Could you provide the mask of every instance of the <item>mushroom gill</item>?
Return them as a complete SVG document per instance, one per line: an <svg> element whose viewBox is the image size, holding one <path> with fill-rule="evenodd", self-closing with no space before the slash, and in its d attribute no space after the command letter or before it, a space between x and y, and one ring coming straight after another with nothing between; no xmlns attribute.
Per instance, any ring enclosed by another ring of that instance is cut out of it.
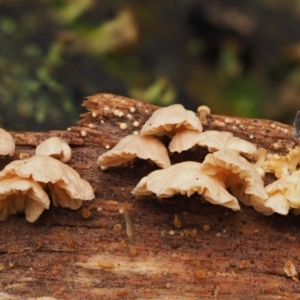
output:
<svg viewBox="0 0 300 300"><path fill-rule="evenodd" d="M103 168L117 166L125 163L132 160L137 157L143 159L147 160L148 159L156 163L160 168L166 168L170 166L170 160L168 156L168 152L166 148L160 140L151 136L129 135L119 141L119 142L115 147L98 157L97 164Z"/></svg>
<svg viewBox="0 0 300 300"><path fill-rule="evenodd" d="M44 185L48 185L53 203L56 206L68 207L72 209L76 209L80 207L83 200L90 200L94 198L94 193L92 188L88 182L80 177L78 173L74 169L54 158L42 155L36 155L26 159L20 160L16 160L8 164L0 173L0 180L7 178L17 177L27 179L31 179Z"/></svg>
<svg viewBox="0 0 300 300"><path fill-rule="evenodd" d="M220 150L231 149L235 150L240 154L244 155L248 157L252 157L256 154L257 150L255 145L247 141L237 137L234 137L231 132L210 130L203 132L199 132L191 130L181 130L175 134L170 143L169 148L171 152L181 152L189 149L196 145L203 147L207 147L210 152L214 152Z"/></svg>
<svg viewBox="0 0 300 300"><path fill-rule="evenodd" d="M25 179L15 176L8 178L2 178L0 181L0 220L5 220L8 215L15 214L18 212L25 212L27 222L35 222L44 210L49 208L50 202L48 196L41 186L41 185L31 179Z"/></svg>
<svg viewBox="0 0 300 300"><path fill-rule="evenodd" d="M256 210L261 211L261 207L268 196L265 190L263 181L255 166L248 161L243 157L239 155L237 151L229 149L230 150L220 150L211 154L208 154L203 162L201 170L205 173L218 178L223 181L231 193L246 205L252 205Z"/></svg>
<svg viewBox="0 0 300 300"><path fill-rule="evenodd" d="M236 210L240 209L237 199L226 191L224 183L216 177L210 176L201 172L201 163L189 161L172 165L168 168L154 171L147 176L141 179L132 192L133 195L140 196L145 196L154 194L159 198L168 198L178 194L186 195L189 197L195 193L202 195L209 203L221 205Z"/></svg>

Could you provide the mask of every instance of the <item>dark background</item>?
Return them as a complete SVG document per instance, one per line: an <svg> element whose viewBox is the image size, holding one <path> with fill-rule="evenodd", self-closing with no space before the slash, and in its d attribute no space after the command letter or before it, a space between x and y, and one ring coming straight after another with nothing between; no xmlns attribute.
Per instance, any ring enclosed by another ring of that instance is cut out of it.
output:
<svg viewBox="0 0 300 300"><path fill-rule="evenodd" d="M81 104L85 96L103 92L119 94L163 106L177 102L183 103L188 109L196 109L201 103L210 106L213 113L220 114L272 119L292 124L296 112L300 107L300 2L296 0L219 0L159 0L126 0L71 0L67 1L49 0L0 0L0 126L12 131L64 129L75 123L83 110Z"/></svg>

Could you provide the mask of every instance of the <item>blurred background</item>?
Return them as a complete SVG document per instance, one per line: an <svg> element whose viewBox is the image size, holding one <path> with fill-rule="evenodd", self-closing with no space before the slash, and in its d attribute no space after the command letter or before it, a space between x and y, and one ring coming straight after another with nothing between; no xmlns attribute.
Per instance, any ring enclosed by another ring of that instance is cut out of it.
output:
<svg viewBox="0 0 300 300"><path fill-rule="evenodd" d="M195 109L201 104L208 104L214 114L230 115L272 119L291 124L300 105L300 0L294 0L159 0L64 0L0 0L0 126L12 131L64 129L76 122L80 113L84 111L81 104L85 96L102 92L118 94L163 106L180 102L190 109Z"/></svg>

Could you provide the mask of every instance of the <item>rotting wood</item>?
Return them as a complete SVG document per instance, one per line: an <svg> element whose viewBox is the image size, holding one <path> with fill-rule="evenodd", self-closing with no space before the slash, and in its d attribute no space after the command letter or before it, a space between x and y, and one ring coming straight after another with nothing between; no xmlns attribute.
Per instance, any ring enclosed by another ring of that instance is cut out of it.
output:
<svg viewBox="0 0 300 300"><path fill-rule="evenodd" d="M296 269L300 270L299 216L265 216L242 204L242 210L237 212L201 201L196 195L190 198L176 197L160 202L153 200L145 201L135 200L130 192L140 179L154 169L142 160L128 168L112 168L104 172L96 165L97 157L115 144L124 136L136 130L140 130L141 126L157 107L127 98L105 94L99 94L86 99L84 105L88 111L76 125L64 131L13 133L17 146L15 157L1 161L1 167L23 154L32 156L34 147L49 136L61 136L72 146L73 154L70 164L85 179L89 181L95 190L96 198L92 201L88 201L83 204L92 214L86 218L82 217L82 209L76 211L52 207L33 224L27 222L22 215L10 216L0 227L0 280L1 284L0 299L23 299L47 296L56 299L264 299L296 299L300 297L300 285L284 273L285 262L291 261ZM273 121L209 115L203 128L231 131L235 134L275 153L285 154L299 142L292 137L293 127ZM130 214L135 237L134 256L126 232L126 228L122 211L124 207ZM202 160L206 152L198 150L192 154L172 155L172 162L190 159ZM183 225L178 229L174 224L176 214ZM116 224L122 224L120 232L113 229ZM122 130L119 123L127 123L127 128ZM274 178L268 175L265 182L271 182ZM133 126L135 120L140 126Z"/></svg>

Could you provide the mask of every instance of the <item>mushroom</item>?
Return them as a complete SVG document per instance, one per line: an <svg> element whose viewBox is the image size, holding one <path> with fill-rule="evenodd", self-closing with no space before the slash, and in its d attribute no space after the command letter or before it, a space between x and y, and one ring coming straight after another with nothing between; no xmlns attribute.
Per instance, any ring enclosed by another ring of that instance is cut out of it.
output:
<svg viewBox="0 0 300 300"><path fill-rule="evenodd" d="M62 138L58 137L50 137L37 146L36 150L36 154L39 155L43 155L50 156L54 158L58 158L61 161L65 163L69 161L71 158L72 152L70 147Z"/></svg>
<svg viewBox="0 0 300 300"><path fill-rule="evenodd" d="M0 128L0 156L7 156L5 155L13 156L13 155L15 151L15 142L11 134L4 130L5 129Z"/></svg>
<svg viewBox="0 0 300 300"><path fill-rule="evenodd" d="M287 214L289 209L289 208L293 208L293 214L300 214L300 169L290 174L281 178L266 186L266 190L269 196L267 200L268 202L272 202L275 205L282 208L281 212L275 211L282 214Z"/></svg>
<svg viewBox="0 0 300 300"><path fill-rule="evenodd" d="M249 162L243 157L239 155L237 151L230 149L220 150L212 154L208 154L202 164L201 171L209 175L214 176L225 182L225 186L229 189L232 194L245 204L254 206L258 211L260 206L268 196L265 190L263 181L255 166Z"/></svg>
<svg viewBox="0 0 300 300"><path fill-rule="evenodd" d="M20 160L16 160L8 164L0 173L0 180L4 180L6 178L16 177L28 179L31 179L37 182L48 186L53 203L56 206L68 207L72 209L76 209L80 207L83 200L90 200L95 197L93 190L89 183L85 180L80 178L79 174L69 166L51 157L42 155L36 155L26 159Z"/></svg>
<svg viewBox="0 0 300 300"><path fill-rule="evenodd" d="M297 169L297 166L300 162L300 147L298 146L290 151L286 156L281 156L277 154L267 156L267 158L263 164L262 165L263 170L266 172L273 172L277 178L281 178L289 175Z"/></svg>
<svg viewBox="0 0 300 300"><path fill-rule="evenodd" d="M253 157L256 153L257 150L255 145L247 141L234 136L231 132L222 131L218 131L210 130L212 131L199 132L191 130L181 130L175 134L170 143L169 148L171 152L181 152L189 149L196 145L204 147L208 147L208 151L212 152L223 149L233 149L242 154L248 157Z"/></svg>
<svg viewBox="0 0 300 300"><path fill-rule="evenodd" d="M32 222L36 221L43 211L45 209L49 209L50 201L47 194L39 184L31 179L25 179L14 176L13 177L1 179L0 182L0 219L1 221L5 220L8 215L15 214L18 212L25 212L26 218L27 221Z"/></svg>
<svg viewBox="0 0 300 300"><path fill-rule="evenodd" d="M276 181L284 182L282 183L285 184L284 194L287 200L290 207L296 209L300 210L300 170L297 170L290 175L286 177L282 178ZM282 187L281 190L283 189Z"/></svg>
<svg viewBox="0 0 300 300"><path fill-rule="evenodd" d="M290 175L279 179L266 186L265 189L268 194L268 198L265 202L266 209L270 209L270 213L275 212L279 213L283 215L287 215L290 207L297 209L300 209L300 172L296 171ZM276 211L274 210L274 206L276 207Z"/></svg>
<svg viewBox="0 0 300 300"><path fill-rule="evenodd" d="M172 135L176 132L182 128L194 130L201 132L202 128L201 122L193 111L187 110L180 104L174 104L167 107L161 108L155 111L152 115L146 122L142 128L140 134L143 135L162 135L167 134Z"/></svg>
<svg viewBox="0 0 300 300"><path fill-rule="evenodd" d="M208 115L210 115L211 111L210 108L204 105L202 105L198 107L197 110L199 114L199 118L201 122L205 122Z"/></svg>
<svg viewBox="0 0 300 300"><path fill-rule="evenodd" d="M149 159L156 163L160 168L166 168L170 166L170 161L167 150L161 141L154 137L150 136L129 135L120 140L120 141L115 147L98 157L97 164L102 168L117 166L125 163L132 160L137 157L143 159Z"/></svg>
<svg viewBox="0 0 300 300"><path fill-rule="evenodd" d="M167 198L177 194L187 195L189 197L196 192L202 195L209 203L221 205L236 210L240 209L237 199L227 192L222 181L218 179L201 172L201 168L202 164L197 162L188 161L172 165L168 168L161 170L156 170L140 180L140 181L131 193L137 196L144 196L154 194L159 198Z"/></svg>

